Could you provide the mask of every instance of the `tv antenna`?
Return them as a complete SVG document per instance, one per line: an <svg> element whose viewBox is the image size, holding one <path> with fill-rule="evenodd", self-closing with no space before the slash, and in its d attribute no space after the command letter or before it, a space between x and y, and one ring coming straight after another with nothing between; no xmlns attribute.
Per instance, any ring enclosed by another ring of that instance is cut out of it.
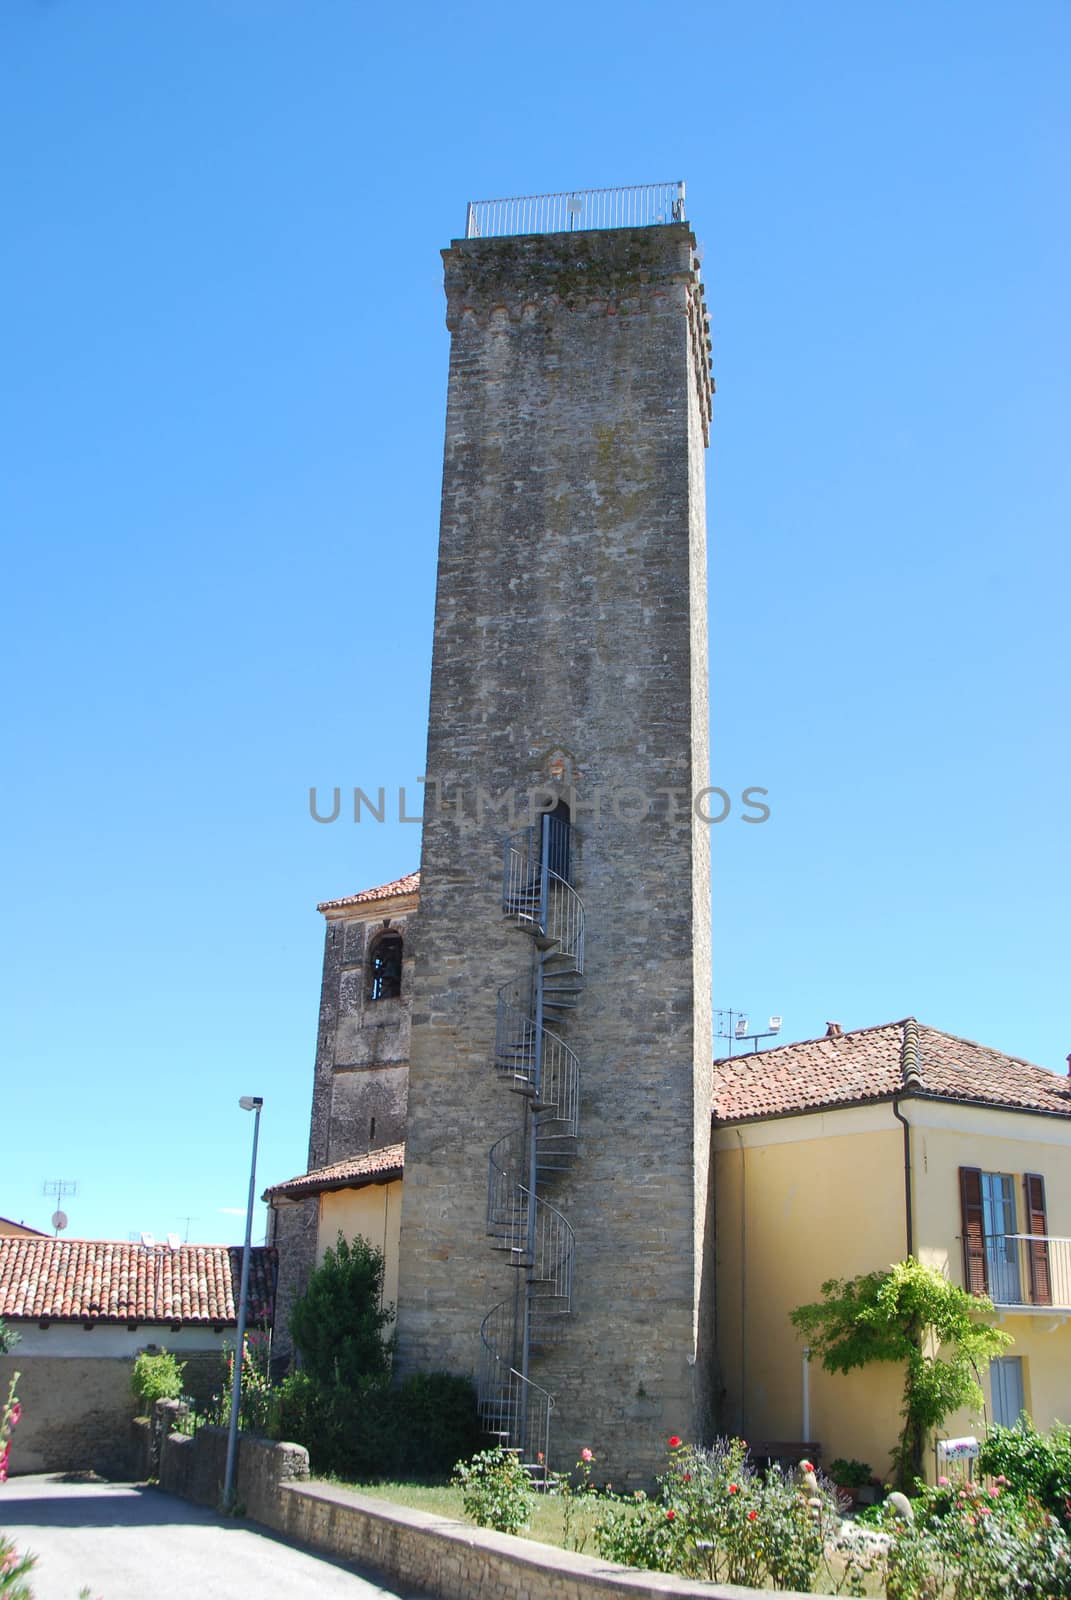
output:
<svg viewBox="0 0 1071 1600"><path fill-rule="evenodd" d="M766 1031L751 1031L750 1021L747 1013L730 1009L718 1009L716 1013L717 1021L717 1036L730 1039L729 1056L733 1056L733 1042L753 1042L753 1053L758 1053L758 1041L765 1038L774 1037L780 1033L782 1025L782 1017L778 1015L769 1017Z"/></svg>
<svg viewBox="0 0 1071 1600"><path fill-rule="evenodd" d="M51 1222L57 1237L61 1231L67 1228L69 1220L67 1214L59 1203L66 1195L75 1195L77 1191L77 1182L69 1180L46 1180L43 1185L42 1194L55 1198L57 1206L51 1217Z"/></svg>

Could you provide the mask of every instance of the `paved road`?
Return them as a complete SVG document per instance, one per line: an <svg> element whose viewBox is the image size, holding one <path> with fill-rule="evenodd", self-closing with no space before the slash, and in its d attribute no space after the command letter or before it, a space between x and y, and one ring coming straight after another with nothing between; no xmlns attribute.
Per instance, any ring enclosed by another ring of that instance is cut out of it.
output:
<svg viewBox="0 0 1071 1600"><path fill-rule="evenodd" d="M23 1549L34 1551L40 1558L30 1580L36 1600L76 1600L81 1588L88 1585L94 1600L291 1600L414 1600L378 1583L374 1576L340 1561L311 1554L273 1534L241 1519L228 1519L151 1488L115 1483L67 1481L58 1476L31 1475L13 1478L0 1487L0 1529Z"/></svg>

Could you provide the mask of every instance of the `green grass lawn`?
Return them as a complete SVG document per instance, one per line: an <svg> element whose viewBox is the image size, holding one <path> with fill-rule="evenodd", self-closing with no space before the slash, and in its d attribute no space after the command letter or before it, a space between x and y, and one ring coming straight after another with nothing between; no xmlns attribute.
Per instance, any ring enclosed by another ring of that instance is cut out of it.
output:
<svg viewBox="0 0 1071 1600"><path fill-rule="evenodd" d="M559 1496L543 1494L537 1496L531 1523L523 1537L546 1544L571 1549L581 1548L588 1554L596 1554L590 1534L600 1506L598 1498L574 1499L571 1536L567 1542L563 1502ZM352 1482L339 1485L365 1495L411 1508L436 1514L470 1525L463 1512L461 1490L447 1485L424 1485L396 1482ZM876 1575L867 1584L867 1595L880 1597L885 1591ZM834 1573L839 1577L843 1566L835 1556L833 1562Z"/></svg>
<svg viewBox="0 0 1071 1600"><path fill-rule="evenodd" d="M567 1547L563 1500L557 1495L539 1494L530 1525L523 1537L543 1543L575 1549L579 1543L592 1554L590 1534L598 1508L597 1500L573 1499L572 1536ZM357 1492L415 1509L445 1516L460 1522L468 1522L462 1510L462 1490L446 1485L426 1485L392 1482L361 1483L355 1482L340 1485Z"/></svg>

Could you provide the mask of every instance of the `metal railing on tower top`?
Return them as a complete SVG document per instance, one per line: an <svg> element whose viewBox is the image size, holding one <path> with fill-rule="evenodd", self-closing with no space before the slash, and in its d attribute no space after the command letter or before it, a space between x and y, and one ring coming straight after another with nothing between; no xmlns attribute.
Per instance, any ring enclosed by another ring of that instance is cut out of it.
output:
<svg viewBox="0 0 1071 1600"><path fill-rule="evenodd" d="M659 225L685 220L685 183L681 181L624 187L584 190L469 202L467 210L466 239L513 235Z"/></svg>

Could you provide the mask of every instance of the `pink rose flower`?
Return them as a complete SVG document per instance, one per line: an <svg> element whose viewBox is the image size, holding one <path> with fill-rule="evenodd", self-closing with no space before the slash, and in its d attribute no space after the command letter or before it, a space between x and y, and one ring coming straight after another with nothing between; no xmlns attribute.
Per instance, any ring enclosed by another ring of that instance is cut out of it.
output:
<svg viewBox="0 0 1071 1600"><path fill-rule="evenodd" d="M584 1447L581 1452L581 1460L586 1463L593 1461L594 1459L593 1453L590 1448Z"/></svg>

